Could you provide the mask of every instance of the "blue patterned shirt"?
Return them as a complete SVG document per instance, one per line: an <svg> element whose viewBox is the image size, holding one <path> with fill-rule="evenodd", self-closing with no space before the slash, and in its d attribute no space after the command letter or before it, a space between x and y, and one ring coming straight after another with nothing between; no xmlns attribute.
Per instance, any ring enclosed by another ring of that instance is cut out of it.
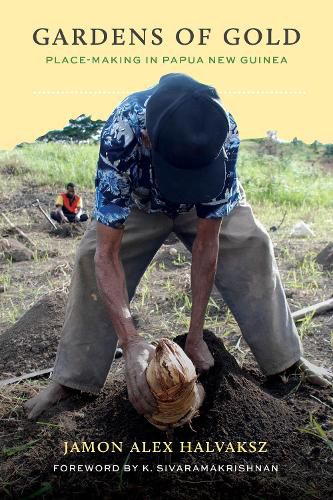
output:
<svg viewBox="0 0 333 500"><path fill-rule="evenodd" d="M95 217L101 223L110 227L119 228L123 227L132 207L136 207L148 213L162 212L172 217L192 209L194 205L184 204L174 204L161 197L153 175L150 150L146 148L143 142L142 133L145 128L146 105L155 87L146 90L132 94L120 103L108 119L102 131L99 156L95 183L96 189L96 206ZM228 159L226 163L226 182L222 193L216 198L207 203L195 204L198 218L218 219L227 216L240 200L239 186L236 173L236 164L239 146L239 138L236 124L231 114L228 113L230 130L224 146Z"/></svg>

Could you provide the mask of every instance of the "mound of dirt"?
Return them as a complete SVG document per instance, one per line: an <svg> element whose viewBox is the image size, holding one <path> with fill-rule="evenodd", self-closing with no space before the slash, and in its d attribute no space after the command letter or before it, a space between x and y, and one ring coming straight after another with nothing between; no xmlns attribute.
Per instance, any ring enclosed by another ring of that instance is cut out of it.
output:
<svg viewBox="0 0 333 500"><path fill-rule="evenodd" d="M34 305L11 327L0 336L0 350L1 354L0 363L0 378L6 378L17 376L34 370L47 368L52 366L54 360L63 322L66 299L66 294L58 292L56 294L48 295L44 297Z"/></svg>
<svg viewBox="0 0 333 500"><path fill-rule="evenodd" d="M75 238L83 235L86 229L86 225L87 224L78 222L79 223L65 223L57 226L57 229L51 229L50 231L50 235L55 236L57 236L61 238L68 238L66 237Z"/></svg>
<svg viewBox="0 0 333 500"><path fill-rule="evenodd" d="M4 238L0 240L0 252L3 253L4 257L10 259L14 262L18 262L30 260L33 258L33 252L20 242L13 238Z"/></svg>
<svg viewBox="0 0 333 500"><path fill-rule="evenodd" d="M48 438L49 446L39 453L38 464L34 453L33 463L24 463L25 470L40 468L39 482L49 481L53 489L52 498L70 499L84 493L86 498L113 498L156 499L220 498L227 499L273 498L278 499L315 498L319 499L330 498L330 476L333 470L329 465L329 450L323 449L312 460L309 438L298 430L306 419L299 413L295 413L286 401L276 399L262 390L248 375L241 370L234 359L226 350L222 342L210 332L205 332L205 339L215 359L215 367L202 379L206 392L206 400L200 411L200 416L192 421L192 425L176 430L173 435L167 435L151 426L143 417L138 415L128 401L123 370L107 384L101 395L79 411L72 413L74 420L64 433L54 431ZM64 439L70 443L96 442L122 443L122 452L70 453L63 457ZM98 470L90 472L62 473L50 473L54 463L64 466L86 464L93 466L118 465L121 471L122 465L138 466L135 472L113 474L108 471ZM172 441L172 452L142 452L143 442L147 448L152 448L154 442L161 442L162 451L164 441ZM130 452L133 443L137 443L141 452ZM278 473L262 468L278 465ZM175 340L184 347L185 335ZM216 443L223 444L222 452L217 449ZM181 451L181 443L185 443L187 451ZM204 451L194 449L199 442ZM250 441L256 450L250 453ZM242 471L241 467L251 467L247 472ZM190 470L184 471L184 465L190 466ZM217 466L223 466L225 470L217 470ZM261 472L254 468L262 466Z"/></svg>
<svg viewBox="0 0 333 500"><path fill-rule="evenodd" d="M322 265L324 269L328 270L333 269L333 243L329 243L317 256L316 258L316 262Z"/></svg>

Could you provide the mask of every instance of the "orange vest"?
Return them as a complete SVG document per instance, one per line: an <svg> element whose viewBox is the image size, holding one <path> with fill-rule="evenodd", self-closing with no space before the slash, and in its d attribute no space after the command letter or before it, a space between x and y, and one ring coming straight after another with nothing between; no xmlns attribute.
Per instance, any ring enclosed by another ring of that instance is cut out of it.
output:
<svg viewBox="0 0 333 500"><path fill-rule="evenodd" d="M80 200L80 198L78 195L74 195L74 198L72 202L71 203L66 193L61 193L61 195L63 199L63 205L64 205L68 212L75 214L79 211L78 210L77 206Z"/></svg>

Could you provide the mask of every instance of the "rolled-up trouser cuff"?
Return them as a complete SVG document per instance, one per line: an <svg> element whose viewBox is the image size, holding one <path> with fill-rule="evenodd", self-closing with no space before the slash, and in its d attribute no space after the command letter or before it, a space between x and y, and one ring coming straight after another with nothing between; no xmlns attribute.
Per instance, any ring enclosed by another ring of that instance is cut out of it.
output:
<svg viewBox="0 0 333 500"><path fill-rule="evenodd" d="M295 353L293 357L289 358L288 361L278 364L280 365L272 366L268 371L264 371L265 375L270 376L276 375L286 370L292 366L298 361L299 361L303 353L301 349L299 352Z"/></svg>
<svg viewBox="0 0 333 500"><path fill-rule="evenodd" d="M103 386L97 387L88 386L81 384L77 384L69 380L67 380L60 376L52 374L51 379L53 381L59 384L72 389L81 391L82 392L89 393L94 395L98 395L100 392Z"/></svg>

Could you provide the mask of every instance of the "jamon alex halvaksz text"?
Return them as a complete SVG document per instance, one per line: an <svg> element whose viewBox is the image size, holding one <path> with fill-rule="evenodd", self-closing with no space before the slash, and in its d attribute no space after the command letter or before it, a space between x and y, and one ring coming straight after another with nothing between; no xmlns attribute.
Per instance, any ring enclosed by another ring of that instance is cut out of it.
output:
<svg viewBox="0 0 333 500"><path fill-rule="evenodd" d="M213 442L208 441L200 442L182 441L175 443L171 441L165 441L161 442L157 441L149 442L144 441L140 442L136 441L127 445L122 442L110 442L104 441L96 442L92 441L72 442L64 441L64 455L71 453L105 453L109 452L114 453L126 451L140 453L171 453L175 451L182 453L268 453L268 442L264 441L255 442L257 441Z"/></svg>

